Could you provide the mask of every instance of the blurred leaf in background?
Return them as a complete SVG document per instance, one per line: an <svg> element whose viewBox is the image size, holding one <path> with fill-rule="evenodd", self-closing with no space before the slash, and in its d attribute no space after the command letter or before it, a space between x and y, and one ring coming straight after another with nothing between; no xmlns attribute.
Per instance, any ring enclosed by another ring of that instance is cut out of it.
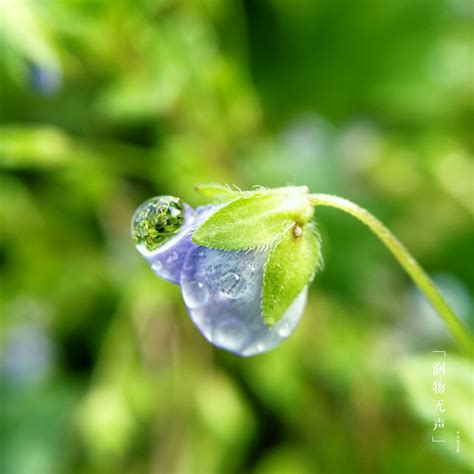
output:
<svg viewBox="0 0 474 474"><path fill-rule="evenodd" d="M3 0L0 4L0 192L1 433L0 471L6 474L103 473L250 473L257 474L304 473L463 474L472 470L472 369L453 348L445 329L390 256L363 226L330 209L319 209L316 217L326 266L313 283L306 313L294 335L273 353L242 360L211 347L193 327L176 287L156 278L133 247L128 228L133 211L144 199L161 194L178 195L194 206L206 201L193 190L193 184L211 182L235 184L245 189L257 184L267 186L308 185L312 191L340 194L366 206L388 224L432 275L467 326L474 328L473 222L474 17L471 0L299 0L295 1L143 0ZM451 412L446 412L447 442L442 448L430 442L431 351L440 347L449 353ZM462 452L456 453L455 426L463 433Z"/></svg>

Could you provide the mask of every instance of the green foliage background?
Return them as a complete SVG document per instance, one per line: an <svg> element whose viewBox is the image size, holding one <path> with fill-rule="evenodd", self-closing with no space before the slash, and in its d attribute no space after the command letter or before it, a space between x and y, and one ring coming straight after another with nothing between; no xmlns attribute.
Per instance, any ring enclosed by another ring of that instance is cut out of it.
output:
<svg viewBox="0 0 474 474"><path fill-rule="evenodd" d="M473 5L471 0L247 0L242 2L211 0L5 0L0 3L0 187L1 438L0 471L5 474L106 473L264 474L363 473L467 473L473 465L472 365L459 358L448 359L446 430L433 433L431 350L456 351L441 324L382 245L360 224L332 209L318 209L317 220L323 239L325 270L317 275L303 320L290 339L270 354L242 360L211 347L192 325L176 287L156 278L132 245L128 223L137 204L156 194L178 195L194 206L203 202L191 187L196 183L219 182L250 186L308 185L313 192L337 193L369 208L395 232L432 275L467 326L473 327L473 151L474 87ZM431 443L432 434L447 437L444 444Z"/></svg>

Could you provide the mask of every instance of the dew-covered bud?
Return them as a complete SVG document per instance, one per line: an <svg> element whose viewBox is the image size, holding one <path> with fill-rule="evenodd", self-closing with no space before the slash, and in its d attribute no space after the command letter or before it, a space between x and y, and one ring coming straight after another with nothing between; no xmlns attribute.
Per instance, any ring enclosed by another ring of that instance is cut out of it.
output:
<svg viewBox="0 0 474 474"><path fill-rule="evenodd" d="M199 246L191 242L192 234L202 223L222 206L218 205L202 206L194 210L184 202L170 196L163 196L150 199L138 208L132 220L132 232L137 248L157 275L167 280L181 285L182 295L192 321L210 343L241 356L251 356L268 351L286 339L295 329L305 308L308 288L303 289L277 323L270 327L264 323L262 308L262 287L264 266L268 259L269 250L229 251Z"/></svg>
<svg viewBox="0 0 474 474"><path fill-rule="evenodd" d="M158 276L174 283L179 283L181 268L186 254L193 245L190 238L195 217L195 211L180 199L172 196L159 196L147 200L138 207L132 219L131 230L137 248L147 261Z"/></svg>
<svg viewBox="0 0 474 474"><path fill-rule="evenodd" d="M250 356L266 352L280 343L290 335L296 327L305 308L307 296L307 287L303 290L276 324L269 328L264 322L262 312L262 282L264 265L268 257L268 251L264 252L256 250L246 251L230 251L194 246L188 253L185 259L181 276L181 287L184 300L192 320L199 330L212 344L241 356Z"/></svg>

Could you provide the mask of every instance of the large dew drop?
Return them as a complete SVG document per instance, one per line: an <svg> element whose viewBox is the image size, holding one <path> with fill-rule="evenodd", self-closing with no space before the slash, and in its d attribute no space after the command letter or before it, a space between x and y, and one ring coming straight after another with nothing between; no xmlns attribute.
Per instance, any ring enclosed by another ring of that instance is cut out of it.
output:
<svg viewBox="0 0 474 474"><path fill-rule="evenodd" d="M178 198L170 196L157 196L146 201L138 207L132 219L131 230L137 248L158 276L174 283L179 283L181 270L186 254L193 245L191 241L192 228L195 218L195 212L191 207Z"/></svg>
<svg viewBox="0 0 474 474"><path fill-rule="evenodd" d="M232 252L196 246L192 247L185 259L181 276L181 287L184 300L194 324L212 344L241 356L251 356L268 351L280 343L290 335L297 326L305 307L307 296L307 288L303 290L288 309L279 322L270 328L264 324L261 307L261 299L263 268L268 252L254 251L238 251Z"/></svg>

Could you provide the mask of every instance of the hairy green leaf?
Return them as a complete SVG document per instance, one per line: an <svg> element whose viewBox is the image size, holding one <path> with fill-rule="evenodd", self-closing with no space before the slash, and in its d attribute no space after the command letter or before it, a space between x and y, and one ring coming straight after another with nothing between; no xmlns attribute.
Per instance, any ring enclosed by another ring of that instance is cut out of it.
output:
<svg viewBox="0 0 474 474"><path fill-rule="evenodd" d="M236 189L231 188L230 186L217 184L203 184L201 185L197 185L193 188L199 193L215 202L224 202L228 201L233 200L244 195L244 192L236 188Z"/></svg>
<svg viewBox="0 0 474 474"><path fill-rule="evenodd" d="M281 239L271 252L265 267L263 278L262 305L264 321L270 327L278 321L305 286L311 282L320 260L320 246L319 241L314 232L313 224L306 224L303 229L294 226L282 235Z"/></svg>
<svg viewBox="0 0 474 474"><path fill-rule="evenodd" d="M194 243L208 247L229 250L238 250L269 246L273 244L283 232L287 231L294 222L306 219L313 213L306 197L300 194L269 193L251 192L251 194L239 198L227 204L208 219L194 232L192 239Z"/></svg>

